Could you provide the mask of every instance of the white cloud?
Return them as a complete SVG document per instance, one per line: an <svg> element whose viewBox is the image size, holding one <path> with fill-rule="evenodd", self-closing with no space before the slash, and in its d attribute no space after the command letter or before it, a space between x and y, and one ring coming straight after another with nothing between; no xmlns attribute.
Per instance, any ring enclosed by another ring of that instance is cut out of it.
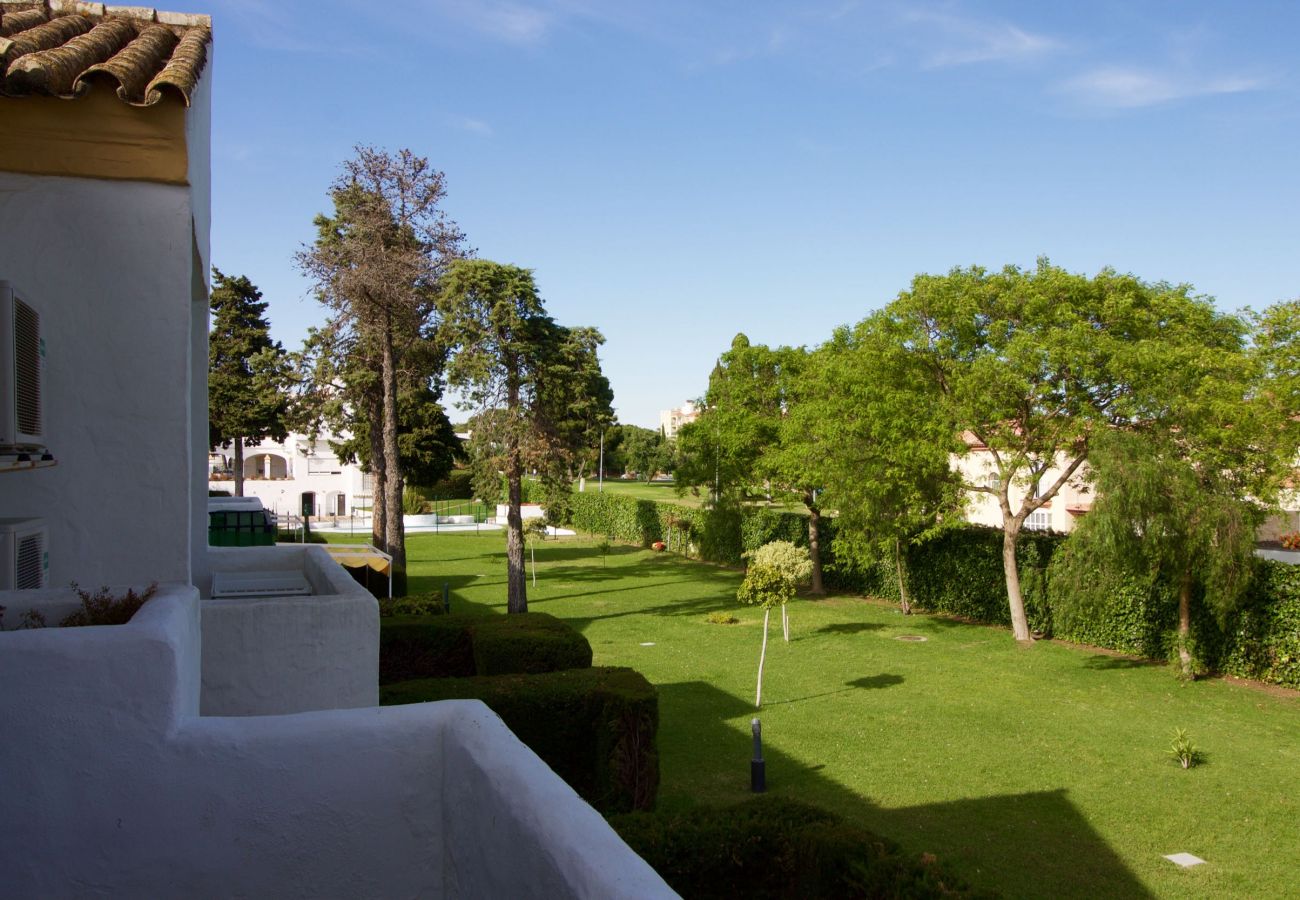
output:
<svg viewBox="0 0 1300 900"><path fill-rule="evenodd" d="M981 21L935 10L907 9L900 15L903 23L927 30L926 47L922 52L922 64L927 68L940 68L990 62L1013 62L1039 57L1062 46L1058 40L1028 31L1010 23Z"/></svg>
<svg viewBox="0 0 1300 900"><path fill-rule="evenodd" d="M1061 86L1062 90L1086 105L1116 109L1139 108L1196 97L1239 93L1263 89L1267 84L1265 79L1242 76L1203 77L1127 67L1107 67L1093 70L1069 80Z"/></svg>
<svg viewBox="0 0 1300 900"><path fill-rule="evenodd" d="M552 13L534 6L503 0L435 0L434 6L451 20L491 38L512 44L535 44L545 39L553 23Z"/></svg>
<svg viewBox="0 0 1300 900"><path fill-rule="evenodd" d="M486 122L480 119L466 117L462 118L454 119L452 124L457 128L466 132L484 137L488 137L492 136L494 132L491 126Z"/></svg>

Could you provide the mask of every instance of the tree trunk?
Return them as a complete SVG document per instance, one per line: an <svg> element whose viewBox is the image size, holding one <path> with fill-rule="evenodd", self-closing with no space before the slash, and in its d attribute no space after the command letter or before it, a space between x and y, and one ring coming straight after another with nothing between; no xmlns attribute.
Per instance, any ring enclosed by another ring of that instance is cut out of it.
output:
<svg viewBox="0 0 1300 900"><path fill-rule="evenodd" d="M244 449L241 436L233 438L234 458L234 496L239 497L245 496L244 491L244 474L243 470L244 462Z"/></svg>
<svg viewBox="0 0 1300 900"><path fill-rule="evenodd" d="M1016 546L1021 523L1014 520L1004 523L1003 557L1004 569L1013 631L1016 641L1027 642L1032 640L1027 621L1019 579L1016 555Z"/></svg>
<svg viewBox="0 0 1300 900"><path fill-rule="evenodd" d="M386 552L392 556L392 581L394 597L406 596L407 580L403 512L403 480L398 441L398 411L396 362L394 355L391 314L386 320L382 343L382 373L383 455L385 462L385 532L388 546Z"/></svg>
<svg viewBox="0 0 1300 900"><path fill-rule="evenodd" d="M819 508L816 504L815 495L810 491L805 497L804 501L809 511L808 529L809 549L809 555L812 568L810 594L820 596L826 593L823 581L822 558L820 548L820 521L821 517Z"/></svg>
<svg viewBox="0 0 1300 900"><path fill-rule="evenodd" d="M770 611L770 606L764 611L762 645L758 671L756 701L756 708L761 707L762 678L766 651Z"/></svg>
<svg viewBox="0 0 1300 900"><path fill-rule="evenodd" d="M901 612L905 615L910 615L911 607L906 585L907 575L903 554L901 550L901 539L896 536L895 541L896 574L898 580Z"/></svg>
<svg viewBox="0 0 1300 900"><path fill-rule="evenodd" d="M382 403L378 393L369 391L366 400L366 412L370 426L369 431L371 480L371 495L372 545L384 553L388 550L385 494L386 468L382 430Z"/></svg>
<svg viewBox="0 0 1300 900"><path fill-rule="evenodd" d="M1190 604L1192 589L1192 578L1190 570L1185 569L1180 581L1178 616L1179 614L1178 633L1179 642L1178 653L1182 676L1188 679L1194 678L1193 661L1188 645L1190 637Z"/></svg>
<svg viewBox="0 0 1300 900"><path fill-rule="evenodd" d="M782 602L782 614L783 634L785 642L789 643L789 625L787 604Z"/></svg>
<svg viewBox="0 0 1300 900"><path fill-rule="evenodd" d="M522 463L516 419L519 415L520 393L517 376L512 374L507 381L507 408L511 421L506 436L506 473L508 488L507 539L508 599L507 608L509 613L527 613L526 575L523 559L523 535L521 511L522 482Z"/></svg>

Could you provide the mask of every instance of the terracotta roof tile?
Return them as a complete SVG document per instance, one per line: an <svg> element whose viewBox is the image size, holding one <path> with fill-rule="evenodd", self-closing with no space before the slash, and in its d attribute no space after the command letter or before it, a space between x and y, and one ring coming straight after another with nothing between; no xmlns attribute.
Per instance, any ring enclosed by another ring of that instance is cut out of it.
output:
<svg viewBox="0 0 1300 900"><path fill-rule="evenodd" d="M0 96L41 94L70 99L83 95L94 82L113 84L120 99L137 107L159 103L168 92L175 92L187 105L205 64L211 35L210 20L205 16L156 12L151 8L68 2L64 0L0 0Z"/></svg>

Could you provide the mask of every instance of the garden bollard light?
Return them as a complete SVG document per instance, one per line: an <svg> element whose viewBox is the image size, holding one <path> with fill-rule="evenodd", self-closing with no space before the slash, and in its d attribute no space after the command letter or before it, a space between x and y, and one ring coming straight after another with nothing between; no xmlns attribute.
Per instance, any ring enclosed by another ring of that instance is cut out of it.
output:
<svg viewBox="0 0 1300 900"><path fill-rule="evenodd" d="M765 772L765 762L762 757L761 736L761 725L758 718L754 718L751 723L753 738L753 751L754 755L751 761L751 790L755 793L762 793L766 791Z"/></svg>
<svg viewBox="0 0 1300 900"><path fill-rule="evenodd" d="M444 613L450 613L449 598L449 583L444 582L442 586L442 600Z"/></svg>

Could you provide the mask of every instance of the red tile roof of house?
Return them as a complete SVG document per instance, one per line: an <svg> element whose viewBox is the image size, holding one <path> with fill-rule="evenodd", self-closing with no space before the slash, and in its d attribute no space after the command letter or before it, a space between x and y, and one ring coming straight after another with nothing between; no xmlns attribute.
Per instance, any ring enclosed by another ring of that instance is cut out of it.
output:
<svg viewBox="0 0 1300 900"><path fill-rule="evenodd" d="M61 0L0 0L0 96L47 95L70 99L83 95L98 80L113 85L120 100L135 106L152 106L171 92L188 104L206 62L211 33L210 17L161 12L145 7L117 6Z"/></svg>

